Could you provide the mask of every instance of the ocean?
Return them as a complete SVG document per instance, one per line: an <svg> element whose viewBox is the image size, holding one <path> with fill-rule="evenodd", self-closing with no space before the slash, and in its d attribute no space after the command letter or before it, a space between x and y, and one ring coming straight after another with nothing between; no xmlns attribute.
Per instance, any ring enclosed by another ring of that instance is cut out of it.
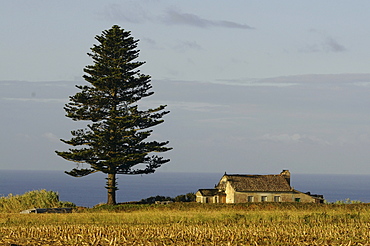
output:
<svg viewBox="0 0 370 246"><path fill-rule="evenodd" d="M72 202L79 206L90 207L100 203L105 203L107 198L107 192L105 188L106 176L101 173L96 173L80 178L75 178L65 174L63 171L30 171L8 170L0 170L0 196L22 194L28 191L44 189L58 192L61 201L67 201ZM217 184L223 173L178 173L160 172L159 169L156 173L147 175L118 175L118 180L117 202L138 201L142 199L157 195L174 197L178 195L194 192L201 188L212 188ZM296 174L292 173L291 180L291 185L297 190L314 194L322 194L328 202L333 202L347 199L360 201L370 203L370 175L341 175L307 174Z"/></svg>

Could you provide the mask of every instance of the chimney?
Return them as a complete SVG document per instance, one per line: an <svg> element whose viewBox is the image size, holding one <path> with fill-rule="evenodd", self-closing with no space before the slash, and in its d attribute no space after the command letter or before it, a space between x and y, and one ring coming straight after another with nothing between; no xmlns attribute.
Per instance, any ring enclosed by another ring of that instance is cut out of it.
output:
<svg viewBox="0 0 370 246"><path fill-rule="evenodd" d="M290 187L290 174L289 170L284 170L279 174L285 178L289 185Z"/></svg>

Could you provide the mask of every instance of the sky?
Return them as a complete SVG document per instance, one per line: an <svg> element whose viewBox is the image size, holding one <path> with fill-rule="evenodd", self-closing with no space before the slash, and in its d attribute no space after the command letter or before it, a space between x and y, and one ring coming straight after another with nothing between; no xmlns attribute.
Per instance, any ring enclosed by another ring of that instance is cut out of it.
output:
<svg viewBox="0 0 370 246"><path fill-rule="evenodd" d="M33 170L70 170L76 165L59 157L53 151L69 149L59 139L70 139L70 131L86 126L86 122L75 122L65 117L63 108L69 97L78 91L74 86L84 84L83 68L93 62L87 54L95 41L95 36L115 25L122 27L138 40L140 53L138 60L147 62L141 68L141 72L151 76L154 95L142 101L142 107L152 108L165 104L171 112L165 118L165 122L153 129L153 139L160 141L169 140L173 150L162 154L171 161L156 172L205 172L266 174L288 169L293 173L318 174L370 174L370 29L369 0L349 1L334 0L322 1L309 0L265 1L234 0L230 2L210 0L196 1L145 0L139 1L56 0L12 1L1 0L0 17L1 38L0 43L0 169Z"/></svg>

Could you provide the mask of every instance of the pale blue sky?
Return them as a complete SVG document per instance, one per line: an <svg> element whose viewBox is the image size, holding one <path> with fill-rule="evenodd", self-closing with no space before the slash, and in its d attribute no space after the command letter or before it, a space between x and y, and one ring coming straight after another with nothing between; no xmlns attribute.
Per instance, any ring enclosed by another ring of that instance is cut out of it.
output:
<svg viewBox="0 0 370 246"><path fill-rule="evenodd" d="M369 1L200 1L94 1L90 0L68 1L4 1L0 9L0 28L2 35L0 42L0 132L1 141L0 169L53 169L68 170L75 166L54 155L54 151L68 148L57 140L70 137L69 131L85 125L64 117L63 105L75 91L74 85L82 83L83 68L92 62L86 54L95 41L94 37L115 24L131 31L134 38L139 39L140 61L147 61L140 71L151 76L155 94L142 103L149 108L166 103L171 111L164 124L153 130L157 140L169 140L173 150L165 155L172 161L157 171L253 173L278 173L282 169L289 169L294 173L341 173L370 174L370 54Z"/></svg>

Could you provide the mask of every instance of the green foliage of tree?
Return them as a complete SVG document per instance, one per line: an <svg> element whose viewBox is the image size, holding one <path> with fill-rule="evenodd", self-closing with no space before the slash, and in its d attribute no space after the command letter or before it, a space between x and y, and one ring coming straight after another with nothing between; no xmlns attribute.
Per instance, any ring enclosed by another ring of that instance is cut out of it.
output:
<svg viewBox="0 0 370 246"><path fill-rule="evenodd" d="M166 146L169 141L159 142L148 139L152 132L151 128L164 122L162 117L170 112L165 110L166 104L153 109L139 110L138 101L153 94L149 75L141 74L138 68L146 62L136 61L139 55L139 50L137 50L138 40L134 40L130 32L115 25L111 29L103 31L101 35L95 37L99 44L94 44L89 55L92 59L94 64L85 66L83 78L89 85L76 86L80 91L70 98L69 103L65 105L66 116L75 121L89 121L88 128L71 131L73 137L69 140L60 140L63 142L74 147L66 151L56 151L57 155L67 160L78 163L77 167L66 173L72 176L79 177L85 176L95 172L102 172L107 174L108 204L116 204L116 174L127 174L131 175L152 173L163 164L170 160L153 154L157 152L164 152L172 149ZM90 168L81 168L80 163L87 163Z"/></svg>
<svg viewBox="0 0 370 246"><path fill-rule="evenodd" d="M152 204L156 202L157 201L173 201L175 200L171 197L167 197L158 195L156 196L154 196L143 199L139 201L139 203L146 204Z"/></svg>
<svg viewBox="0 0 370 246"><path fill-rule="evenodd" d="M196 197L194 193L188 193L184 195L179 195L173 198L174 197L170 197L160 196L159 195L150 197L143 199L141 199L139 203L150 204L154 203L157 201L164 201L183 202L194 202L196 201Z"/></svg>
<svg viewBox="0 0 370 246"><path fill-rule="evenodd" d="M196 201L196 197L194 193L188 193L185 195L179 195L174 198L174 201L177 202L194 202Z"/></svg>

